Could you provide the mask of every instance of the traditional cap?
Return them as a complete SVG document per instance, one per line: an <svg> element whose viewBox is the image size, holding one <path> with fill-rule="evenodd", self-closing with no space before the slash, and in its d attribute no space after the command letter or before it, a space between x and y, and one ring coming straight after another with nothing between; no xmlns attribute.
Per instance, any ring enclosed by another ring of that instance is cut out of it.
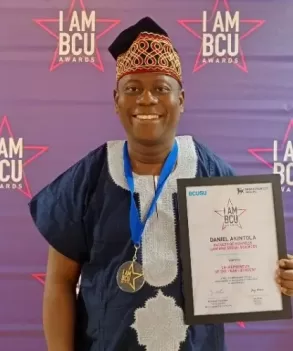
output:
<svg viewBox="0 0 293 351"><path fill-rule="evenodd" d="M131 73L135 73L154 72L163 73L171 76L181 83L182 79L182 73L180 59L176 49L174 48L168 35L162 28L149 17L145 17L133 25L122 31L114 41L109 48L109 51L116 61L116 77L117 81L124 76Z"/></svg>

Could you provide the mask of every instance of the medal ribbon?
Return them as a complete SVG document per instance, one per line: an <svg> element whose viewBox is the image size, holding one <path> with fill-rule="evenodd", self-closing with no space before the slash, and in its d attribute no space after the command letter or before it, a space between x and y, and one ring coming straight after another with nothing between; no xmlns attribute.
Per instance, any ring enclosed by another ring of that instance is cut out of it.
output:
<svg viewBox="0 0 293 351"><path fill-rule="evenodd" d="M124 172L131 195L130 220L131 238L136 248L140 246L141 239L147 221L152 215L155 209L158 199L169 176L173 170L177 160L178 152L178 146L176 140L172 149L164 163L158 182L154 197L145 218L143 222L141 221L138 209L135 202L134 195L134 180L131 165L130 159L128 151L127 142L125 142L124 147L123 160L124 158Z"/></svg>

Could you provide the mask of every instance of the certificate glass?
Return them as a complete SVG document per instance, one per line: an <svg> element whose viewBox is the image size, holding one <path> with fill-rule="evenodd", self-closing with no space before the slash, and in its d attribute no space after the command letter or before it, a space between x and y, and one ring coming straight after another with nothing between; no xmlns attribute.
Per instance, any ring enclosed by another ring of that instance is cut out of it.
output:
<svg viewBox="0 0 293 351"><path fill-rule="evenodd" d="M277 286L275 276L278 259L287 257L280 180L278 175L265 175L263 176L246 176L188 179L178 180L178 199L180 223L180 249L183 273L185 305L185 319L187 324L271 320L291 318L291 298L282 295Z"/></svg>

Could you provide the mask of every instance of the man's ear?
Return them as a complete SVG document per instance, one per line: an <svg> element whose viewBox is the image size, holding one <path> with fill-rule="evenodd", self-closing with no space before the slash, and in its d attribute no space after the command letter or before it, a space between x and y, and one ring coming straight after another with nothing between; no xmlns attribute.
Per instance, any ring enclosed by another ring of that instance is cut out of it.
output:
<svg viewBox="0 0 293 351"><path fill-rule="evenodd" d="M119 98L118 94L118 90L116 88L113 92L114 101L115 107L115 112L118 113L118 98Z"/></svg>
<svg viewBox="0 0 293 351"><path fill-rule="evenodd" d="M180 111L182 114L184 111L185 95L185 93L184 88L183 90L182 88L179 94L179 97Z"/></svg>

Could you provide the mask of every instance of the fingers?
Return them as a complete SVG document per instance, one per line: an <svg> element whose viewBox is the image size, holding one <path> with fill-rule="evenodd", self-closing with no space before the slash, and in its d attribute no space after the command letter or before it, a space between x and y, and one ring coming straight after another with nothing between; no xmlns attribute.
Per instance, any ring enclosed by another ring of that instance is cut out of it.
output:
<svg viewBox="0 0 293 351"><path fill-rule="evenodd" d="M279 264L280 268L285 269L293 269L293 257L290 259L281 259L279 262Z"/></svg>
<svg viewBox="0 0 293 351"><path fill-rule="evenodd" d="M288 296L293 296L293 270L287 269L278 269L276 273L276 281L282 293Z"/></svg>

